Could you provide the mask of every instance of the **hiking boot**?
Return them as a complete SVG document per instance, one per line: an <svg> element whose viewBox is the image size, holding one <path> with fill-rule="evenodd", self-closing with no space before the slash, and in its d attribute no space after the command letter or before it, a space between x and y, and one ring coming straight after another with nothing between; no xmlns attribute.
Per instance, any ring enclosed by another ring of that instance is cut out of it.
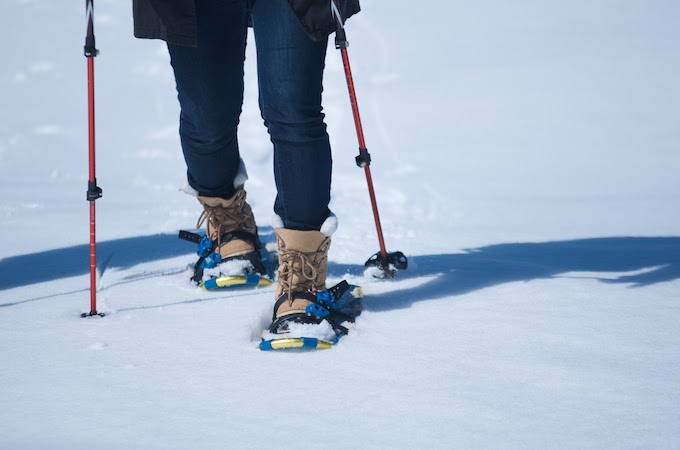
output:
<svg viewBox="0 0 680 450"><path fill-rule="evenodd" d="M313 230L309 231L292 230L281 227L275 228L279 253L279 266L277 272L277 289L275 295L276 301L273 318L276 330L271 332L285 331L285 320L278 320L284 318L298 321L307 315L307 309L309 305L317 301L317 294L326 290L327 259L331 241L331 236L337 227L337 218L332 214L324 223L320 231Z"/></svg>
<svg viewBox="0 0 680 450"><path fill-rule="evenodd" d="M204 223L206 224L207 235L212 242L213 251L220 254L222 262L230 260L249 260L257 273L265 274L266 270L261 262L260 251L260 243L257 233L257 228L251 208L246 201L246 193L242 185L236 189L235 195L228 199L199 196L197 197L204 209L203 213L198 217L196 228L201 228Z"/></svg>
<svg viewBox="0 0 680 450"><path fill-rule="evenodd" d="M319 231L300 231L283 228L283 224L279 217L275 216L275 228L279 250L279 267L277 273L277 281L276 300L272 322L262 339L266 342L285 340L289 335L291 339L299 338L299 333L312 333L316 340L320 339L329 343L335 343L340 336L349 333L343 322L353 322L361 312L361 289L344 280L330 288L326 287L327 264L328 252L331 242L331 236L337 227L337 218L331 214L326 220ZM313 331L308 326L321 325ZM287 344L282 344L284 349ZM299 344L299 340L294 341Z"/></svg>

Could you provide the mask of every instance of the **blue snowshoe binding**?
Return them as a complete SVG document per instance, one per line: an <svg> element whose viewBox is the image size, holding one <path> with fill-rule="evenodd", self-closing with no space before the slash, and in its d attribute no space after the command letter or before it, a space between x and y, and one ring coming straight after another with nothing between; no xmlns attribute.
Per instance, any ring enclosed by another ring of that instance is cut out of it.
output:
<svg viewBox="0 0 680 450"><path fill-rule="evenodd" d="M349 322L353 324L362 311L362 300L363 294L359 286L351 285L345 280L325 291L320 292L315 295L311 293L295 293L295 298L308 300L311 302L306 308L304 312L287 314L277 318L276 312L281 304L290 300L288 294L284 293L277 301L274 307L274 316L271 324L263 336L259 348L264 351L294 349L310 350L331 348L343 336L348 334L348 328L342 324Z"/></svg>
<svg viewBox="0 0 680 450"><path fill-rule="evenodd" d="M178 238L197 244L198 261L194 264L194 273L190 280L196 282L203 290L212 291L237 286L268 286L273 283L271 279L267 278L267 270L263 262L261 254L261 244L257 235L244 231L235 231L222 234L219 239L212 240L207 236L180 229ZM245 255L241 255L223 259L218 250L220 243L225 243L234 239L244 240L252 243L255 250ZM221 264L230 261L244 261L250 264L245 264L245 273L232 275L221 275L204 280L204 271L216 267Z"/></svg>

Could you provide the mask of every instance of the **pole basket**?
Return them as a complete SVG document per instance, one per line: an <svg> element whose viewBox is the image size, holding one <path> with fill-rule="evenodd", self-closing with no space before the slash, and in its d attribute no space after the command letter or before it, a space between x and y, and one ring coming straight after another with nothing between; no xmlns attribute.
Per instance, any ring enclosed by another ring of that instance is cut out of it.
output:
<svg viewBox="0 0 680 450"><path fill-rule="evenodd" d="M395 275L397 270L403 270L407 269L408 265L407 259L403 253L399 251L391 252L384 256L379 251L366 261L365 267L370 268L375 268L379 269L379 272L374 273L374 277L379 278L393 278Z"/></svg>

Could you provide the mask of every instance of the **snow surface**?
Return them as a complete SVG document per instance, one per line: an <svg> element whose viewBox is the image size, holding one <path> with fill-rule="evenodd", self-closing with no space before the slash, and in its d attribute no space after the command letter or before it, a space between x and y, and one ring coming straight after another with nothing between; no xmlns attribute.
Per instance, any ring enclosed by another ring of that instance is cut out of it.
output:
<svg viewBox="0 0 680 450"><path fill-rule="evenodd" d="M364 286L366 310L350 334L331 351L301 354L262 353L256 347L260 332L270 319L274 287L204 294L188 283L194 248L174 236L179 228L192 228L200 211L196 200L178 191L185 176L177 132L178 107L166 50L160 42L133 39L129 0L96 0L97 172L105 196L96 203L99 246L99 309L109 314L102 318L79 318L89 305L88 252L86 61L82 54L85 24L83 3L40 0L4 0L0 5L0 100L0 449L62 449L381 448L680 448L680 27L680 3L674 0L470 1L430 2L414 11L410 0L363 1L364 12L348 22L350 53L387 246L409 256L410 267L391 282L364 278L363 263L378 248L363 175L355 166L356 141L339 54L330 47L324 101L335 160L332 208L341 221L330 253L330 281L346 279ZM253 48L250 44L240 142L250 177L246 187L265 242L274 241L269 223L274 196L270 145L257 110Z"/></svg>

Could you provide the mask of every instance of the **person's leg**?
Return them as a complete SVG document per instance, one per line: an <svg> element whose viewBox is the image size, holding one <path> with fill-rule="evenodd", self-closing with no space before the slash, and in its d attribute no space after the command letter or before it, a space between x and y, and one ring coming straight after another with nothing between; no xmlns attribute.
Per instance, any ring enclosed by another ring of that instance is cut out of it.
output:
<svg viewBox="0 0 680 450"><path fill-rule="evenodd" d="M322 82L327 42L313 42L303 31L286 0L256 0L252 14L258 57L260 108L274 147L274 163L277 192L274 226L279 250L279 262L273 321L268 331L275 334L286 334L290 322L318 323L316 318L308 314L307 308L316 301L318 293L326 290L327 255L336 220L329 210L331 174L331 151L321 106Z"/></svg>
<svg viewBox="0 0 680 450"><path fill-rule="evenodd" d="M204 210L197 223L197 228L205 223L207 234L214 244L210 251L220 253L221 261L239 259L250 261L253 272L266 273L261 262L256 224L243 187L246 175L240 160L237 131L243 100L245 50L249 12L247 0L198 0L196 4L198 27L198 46L194 48L168 44L181 108L180 125L180 137L187 168L188 184L195 190ZM196 265L193 280L201 283L205 267L209 268L202 255ZM219 262L215 257L208 260Z"/></svg>
<svg viewBox="0 0 680 450"><path fill-rule="evenodd" d="M248 13L246 0L201 0L196 3L198 27L198 47L190 47L168 44L172 67L174 71L181 110L180 123L180 137L187 168L188 183L201 196L231 198L235 192L234 180L239 170L240 157L237 136L237 129L243 101L243 68L247 30Z"/></svg>
<svg viewBox="0 0 680 450"><path fill-rule="evenodd" d="M296 230L319 230L330 213L329 209L331 176L331 150L321 105L322 83L327 41L314 42L305 34L286 0L257 0L252 9L252 17L257 50L260 105L262 115L274 146L274 167L277 195L274 209L286 228Z"/></svg>

